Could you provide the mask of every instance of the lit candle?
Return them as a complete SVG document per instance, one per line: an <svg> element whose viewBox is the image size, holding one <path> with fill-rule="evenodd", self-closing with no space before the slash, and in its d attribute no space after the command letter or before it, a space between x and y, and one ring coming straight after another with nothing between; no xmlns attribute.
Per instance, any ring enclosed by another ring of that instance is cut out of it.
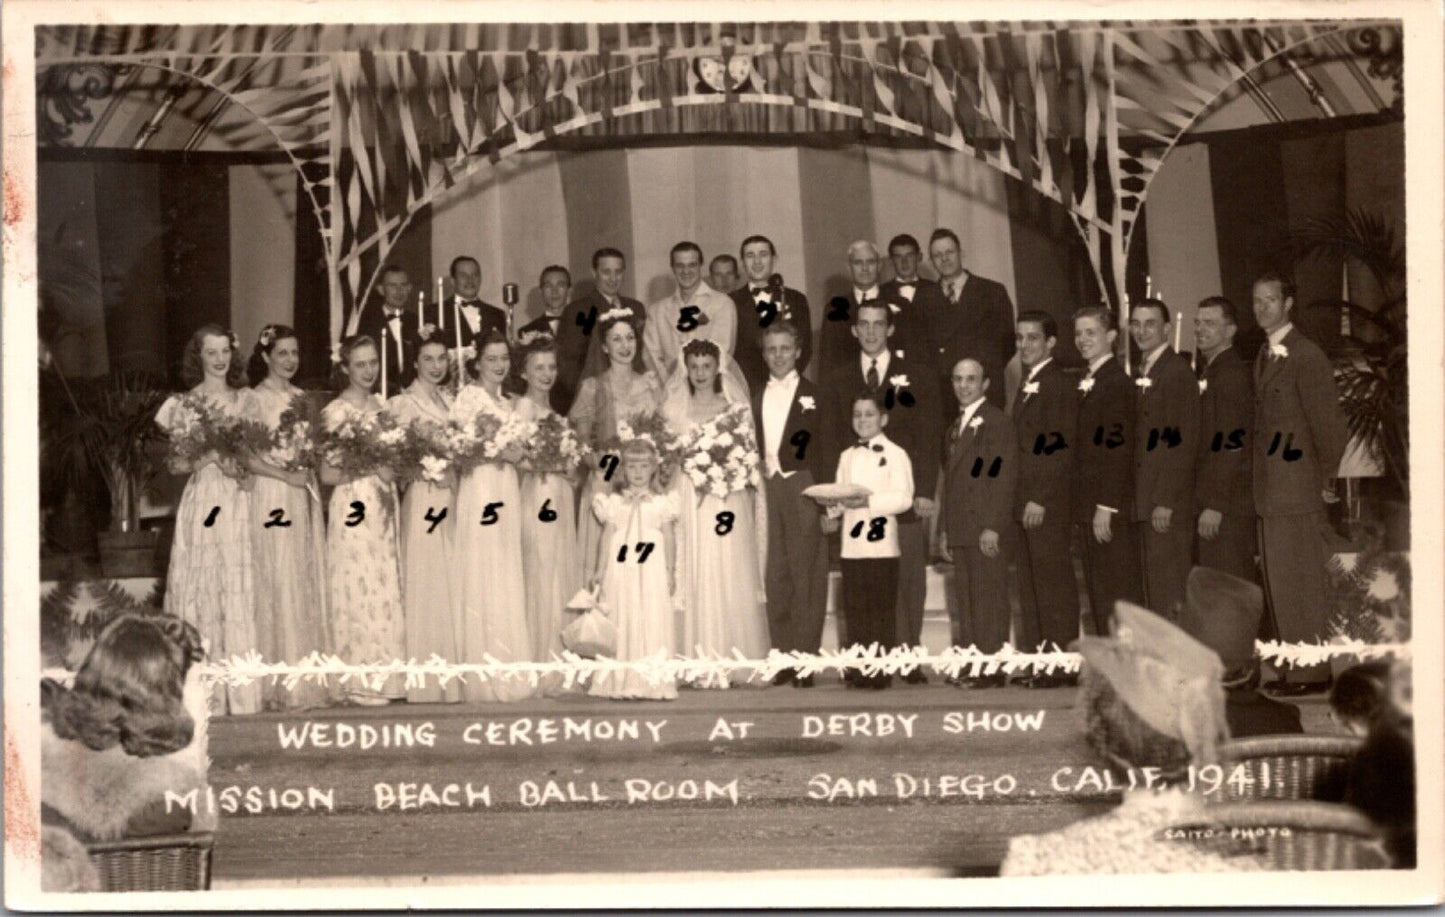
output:
<svg viewBox="0 0 1445 917"><path fill-rule="evenodd" d="M423 323L424 301L424 291L418 290L418 297L417 320L417 331L418 337L420 337Z"/></svg>
<svg viewBox="0 0 1445 917"><path fill-rule="evenodd" d="M389 331L387 327L383 325L380 336L381 342L380 350L381 354L381 396L384 401L387 396L387 386L388 364L387 353L389 348L387 342Z"/></svg>
<svg viewBox="0 0 1445 917"><path fill-rule="evenodd" d="M443 305L444 293L443 277L438 276L436 284L437 290L435 302L438 311L439 325L439 330L445 330L444 311Z"/></svg>
<svg viewBox="0 0 1445 917"><path fill-rule="evenodd" d="M462 327L460 313L460 299L454 296L453 305L455 337L457 364L456 387L458 394L462 386L463 364L462 339Z"/></svg>
<svg viewBox="0 0 1445 917"><path fill-rule="evenodd" d="M1180 351L1181 346L1182 324L1182 314L1176 312L1175 316L1174 339L1174 349L1176 353Z"/></svg>

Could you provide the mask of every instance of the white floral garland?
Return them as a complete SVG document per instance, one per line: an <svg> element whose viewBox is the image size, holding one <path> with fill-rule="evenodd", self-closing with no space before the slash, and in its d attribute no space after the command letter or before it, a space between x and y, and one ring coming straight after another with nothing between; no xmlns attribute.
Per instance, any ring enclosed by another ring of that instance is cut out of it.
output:
<svg viewBox="0 0 1445 917"><path fill-rule="evenodd" d="M637 660L587 659L566 651L549 661L503 662L488 654L480 663L450 663L435 654L423 661L397 659L385 664L350 664L333 655L314 653L295 663L267 662L256 652L202 664L202 676L212 682L241 687L263 679L279 680L290 690L303 681L350 683L379 690L389 678L403 677L408 688L422 687L433 677L442 685L471 675L483 681L522 678L536 687L544 676L561 674L566 688L604 673L635 672L653 682L716 682L744 672L747 680L765 684L784 669L796 670L800 676L856 670L866 675L903 674L921 667L952 677L1032 672L1046 674L1078 672L1082 662L1081 654L1061 650L1022 652L1007 644L998 653L986 654L974 648L950 647L935 655L923 647L898 647L885 651L876 645L813 653L771 651L765 659L748 659L738 650L733 657L706 653L693 657L667 657L661 654ZM1256 643L1260 658L1275 665L1310 666L1342 655L1366 659L1390 656L1409 659L1409 644L1369 644L1356 641L1321 644L1267 642Z"/></svg>

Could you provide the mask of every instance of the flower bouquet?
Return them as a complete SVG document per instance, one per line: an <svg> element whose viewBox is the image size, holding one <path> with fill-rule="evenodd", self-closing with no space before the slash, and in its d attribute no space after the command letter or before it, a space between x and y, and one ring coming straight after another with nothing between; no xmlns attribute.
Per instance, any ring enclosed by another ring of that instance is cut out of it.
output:
<svg viewBox="0 0 1445 917"><path fill-rule="evenodd" d="M542 474L572 475L586 456L586 452L572 424L565 418L556 414L548 414L536 422L534 435L525 443L526 452L521 465L524 469Z"/></svg>
<svg viewBox="0 0 1445 917"><path fill-rule="evenodd" d="M276 428L272 429L256 421L246 421L245 434L248 450L275 467L288 472L313 472L321 458L315 432L317 426L315 412L310 399L303 393L292 398L280 416ZM314 481L308 480L306 490L319 500L320 495Z"/></svg>
<svg viewBox="0 0 1445 917"><path fill-rule="evenodd" d="M524 447L534 433L535 424L521 420L514 415L504 418L483 409L471 420L464 423L453 422L448 426L447 439L454 467L462 475L484 463L504 461L503 453L513 446Z"/></svg>
<svg viewBox="0 0 1445 917"><path fill-rule="evenodd" d="M169 432L171 456L192 466L211 453L224 465L230 463L243 481L247 475L244 460L250 451L250 424L242 418L230 416L210 399L198 393L192 392L181 396L174 412Z"/></svg>
<svg viewBox="0 0 1445 917"><path fill-rule="evenodd" d="M424 419L417 419L404 428L404 437L398 449L395 467L400 477L408 481L422 481L437 485L446 485L452 465L451 446L448 427L440 423Z"/></svg>
<svg viewBox="0 0 1445 917"><path fill-rule="evenodd" d="M678 438L667 425L661 413L657 411L635 413L617 422L617 435L601 445L601 452L618 454L620 460L621 447L629 441L640 439L650 442L658 451L660 468L660 480L663 486L668 486L680 455L680 444Z"/></svg>
<svg viewBox="0 0 1445 917"><path fill-rule="evenodd" d="M383 468L393 468L396 464L399 451L405 437L405 430L399 426L394 418L384 412L368 415L352 412L335 424L324 430L319 445L326 462L352 478L368 476Z"/></svg>
<svg viewBox="0 0 1445 917"><path fill-rule="evenodd" d="M708 494L724 500L729 494L761 485L756 442L747 421L749 409L746 405L737 405L699 426L681 445L682 468L701 498Z"/></svg>

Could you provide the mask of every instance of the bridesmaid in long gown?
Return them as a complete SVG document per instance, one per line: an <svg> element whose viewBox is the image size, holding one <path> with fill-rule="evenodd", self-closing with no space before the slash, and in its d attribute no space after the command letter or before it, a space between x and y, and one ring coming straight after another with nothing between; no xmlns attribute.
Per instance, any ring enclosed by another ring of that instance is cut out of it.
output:
<svg viewBox="0 0 1445 917"><path fill-rule="evenodd" d="M391 469L383 468L352 478L334 466L323 462L320 472L322 482L335 486L330 498L327 540L329 600L335 654L351 664L388 663L404 657L405 647L397 540L397 502ZM341 372L347 381L346 389L322 411L322 424L330 430L352 415L370 416L383 410L381 401L372 391L379 374L379 351L372 338L358 334L344 341L341 348ZM378 689L353 679L344 686L349 701L360 705L379 706L404 696L402 677L393 675Z"/></svg>
<svg viewBox="0 0 1445 917"><path fill-rule="evenodd" d="M247 464L256 475L251 492L252 536L258 649L267 661L293 663L314 652L329 652L325 586L325 523L313 471L288 471L257 455ZM299 368L299 343L294 329L284 325L268 325L262 330L247 367L252 381L256 414L251 418L274 432L293 400L306 394L290 382ZM323 705L329 700L326 685L313 681L302 681L289 691L280 680L263 683L263 702L269 708L305 708Z"/></svg>
<svg viewBox="0 0 1445 917"><path fill-rule="evenodd" d="M630 311L625 317L607 318L605 314L597 326L608 368L601 374L584 377L569 415L576 425L583 441L599 453L608 450L617 455L618 420L661 409L663 398L662 384L653 372L643 369L637 332ZM605 471L594 463L582 490L578 542L586 568L584 574L589 582L597 573L596 562L602 535L602 524L592 509L594 494L608 492L621 468L614 465L610 482Z"/></svg>
<svg viewBox="0 0 1445 917"><path fill-rule="evenodd" d="M406 656L423 662L434 654L452 663L460 659L461 632L460 605L452 587L455 527L455 489L449 472L445 485L419 479L408 483L401 510L401 550ZM403 425L433 425L438 432L447 422L453 399L443 384L448 372L448 353L445 339L435 335L421 341L415 353L415 382L388 402L387 410ZM406 689L408 703L460 702L461 680L449 680L444 687L438 680L429 680L420 686Z"/></svg>
<svg viewBox="0 0 1445 917"><path fill-rule="evenodd" d="M502 662L530 662L533 644L528 627L521 544L522 514L520 487L515 464L522 456L521 446L511 446L498 461L484 463L466 473L458 485L456 563L462 610L461 661L480 664L488 654ZM506 421L516 409L515 399L503 393L502 386L510 371L510 353L504 336L494 331L480 343L478 356L479 378L465 385L452 406L451 418L463 424L484 412ZM469 675L463 686L463 696L470 701L517 701L537 693L528 676L502 676L483 680Z"/></svg>
<svg viewBox="0 0 1445 917"><path fill-rule="evenodd" d="M221 659L259 649L255 616L250 499L244 488L251 486L248 474L233 460L210 453L191 465L173 457L169 466L174 473L190 475L179 503L163 610L194 625L208 643L210 659ZM192 387L188 393L204 397L228 415L241 419L255 414L254 394L243 386L245 376L231 334L218 326L209 324L197 329L186 346L182 366L182 379ZM261 685L253 684L215 690L213 708L233 714L252 714L261 708ZM169 433L186 422L188 413L179 396L171 396L157 412L156 422Z"/></svg>
<svg viewBox="0 0 1445 917"><path fill-rule="evenodd" d="M770 641L762 583L755 516L756 489L751 487L729 493L724 499L705 491L699 492L685 473L678 473L677 488L680 498L679 536L683 613L678 650L685 655L720 655L730 657L739 649L747 659L766 657ZM742 431L753 437L751 410L740 384L730 379L726 386L719 374L720 352L711 341L692 341L685 346L678 378L669 382L670 390L664 413L672 431L683 436L695 435L699 427L730 411L740 417ZM747 671L735 671L733 681L746 681ZM727 687L727 681L700 685L704 687Z"/></svg>
<svg viewBox="0 0 1445 917"><path fill-rule="evenodd" d="M523 566L527 588L526 600L533 658L545 662L564 649L560 636L564 607L583 583L577 547L575 474L542 473L524 469L521 476ZM556 414L550 405L550 392L557 378L556 351L549 337L524 349L521 358L525 395L517 401L517 412L523 419L537 421ZM543 679L542 686L545 694L558 694L562 680L560 673Z"/></svg>

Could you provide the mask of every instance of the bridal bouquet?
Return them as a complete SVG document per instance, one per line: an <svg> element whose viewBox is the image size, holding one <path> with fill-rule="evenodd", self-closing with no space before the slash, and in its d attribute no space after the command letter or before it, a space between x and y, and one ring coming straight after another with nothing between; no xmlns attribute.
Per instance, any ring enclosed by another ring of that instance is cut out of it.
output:
<svg viewBox="0 0 1445 917"><path fill-rule="evenodd" d="M356 412L350 412L333 426L324 430L319 445L326 462L350 477L362 477L373 473L382 468L392 468L396 465L400 448L405 438L405 431L392 416L383 412L367 415Z"/></svg>
<svg viewBox="0 0 1445 917"><path fill-rule="evenodd" d="M535 424L521 420L514 415L504 418L483 409L473 419L463 423L453 422L448 426L447 440L455 469L460 473L465 473L484 463L502 461L502 453L513 446L524 447L535 431Z"/></svg>
<svg viewBox="0 0 1445 917"><path fill-rule="evenodd" d="M317 426L314 408L308 396L300 394L293 397L279 418L277 427L273 430L258 423L249 424L248 446L253 452L272 465L289 472L310 471L316 467L320 457L315 431Z"/></svg>
<svg viewBox="0 0 1445 917"><path fill-rule="evenodd" d="M417 419L404 428L404 437L398 448L395 467L402 478L409 481L423 481L433 484L442 485L447 483L447 476L452 466L450 432L446 426L435 421Z"/></svg>
<svg viewBox="0 0 1445 917"><path fill-rule="evenodd" d="M192 392L181 396L174 410L169 432L170 449L172 457L193 465L212 452L222 462L231 462L244 474L243 462L250 450L249 423L242 418L231 416L204 395Z"/></svg>
<svg viewBox="0 0 1445 917"><path fill-rule="evenodd" d="M566 418L556 414L548 414L535 423L535 431L526 444L526 453L521 465L528 470L543 474L556 474L569 475L575 472L585 457L585 450L574 428Z"/></svg>
<svg viewBox="0 0 1445 917"><path fill-rule="evenodd" d="M682 444L682 469L691 481L700 497L709 494L720 499L751 486L756 487L761 484L756 443L748 422L748 405L737 405L697 427Z"/></svg>

